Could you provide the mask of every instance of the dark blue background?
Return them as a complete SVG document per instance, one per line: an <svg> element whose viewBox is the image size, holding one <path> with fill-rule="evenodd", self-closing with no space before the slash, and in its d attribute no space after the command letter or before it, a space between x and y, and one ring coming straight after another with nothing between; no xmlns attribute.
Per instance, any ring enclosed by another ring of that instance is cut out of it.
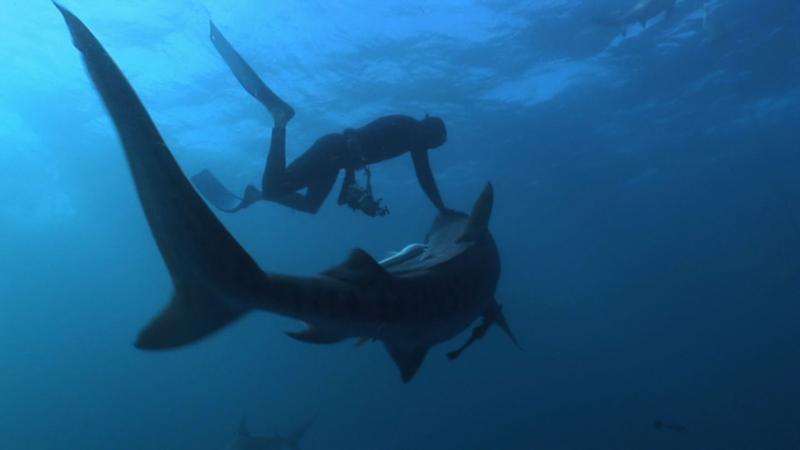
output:
<svg viewBox="0 0 800 450"><path fill-rule="evenodd" d="M525 351L519 352L496 330L453 363L443 356L461 340L433 349L414 382L404 386L382 346L309 346L281 334L302 325L258 312L194 347L163 353L142 353L131 347L136 333L169 298L171 285L145 223L116 137L54 7L39 0L12 4L0 20L0 138L0 445L5 449L221 449L231 440L241 416L248 416L254 434L289 433L310 416L319 415L303 444L303 449L800 449L800 307L800 182L796 175L800 162L800 9L796 0L709 2L705 26L702 1L680 0L672 16L626 32L600 27L595 19L632 5L634 0L592 1L306 2L64 1L93 29L137 89L182 165L191 173L209 165L235 190L260 178L268 137L269 116L237 86L207 40L207 19L212 17L262 76L299 111L289 130L291 159L323 133L359 125L382 113L438 114L448 122L450 142L431 156L443 194L450 206L467 210L485 181L493 180L497 193L491 226L501 249L504 270L497 294ZM387 219L368 219L328 201L316 217L264 203L221 219L267 271L310 275L340 261L356 245L379 257L422 238L435 213L415 183L410 160L402 158L373 168L376 189L393 211ZM654 418L683 424L689 432L655 431Z"/></svg>

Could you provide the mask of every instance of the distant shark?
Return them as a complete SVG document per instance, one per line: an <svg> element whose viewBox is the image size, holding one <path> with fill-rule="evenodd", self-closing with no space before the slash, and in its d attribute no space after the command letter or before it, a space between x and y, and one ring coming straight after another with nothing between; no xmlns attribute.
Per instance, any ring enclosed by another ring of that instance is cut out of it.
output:
<svg viewBox="0 0 800 450"><path fill-rule="evenodd" d="M628 10L611 16L597 19L597 22L603 25L617 27L622 29L623 36L628 26L638 23L643 27L647 25L648 21L664 13L668 16L671 14L675 6L676 0L641 0Z"/></svg>
<svg viewBox="0 0 800 450"><path fill-rule="evenodd" d="M251 434L248 428L246 419L242 419L240 423L237 435L231 444L225 450L299 450L299 442L306 432L312 421L307 422L298 430L287 437L283 437L277 434L273 437L263 436L255 436Z"/></svg>
<svg viewBox="0 0 800 450"><path fill-rule="evenodd" d="M345 262L313 277L288 276L263 272L214 215L188 181L128 81L88 28L74 15L56 3L65 20L77 49L81 52L89 74L110 115L121 140L147 221L176 288L171 303L141 332L135 345L144 350L170 349L198 341L256 309L306 321L308 328L287 335L307 343L334 343L350 338L382 342L399 368L403 382L408 382L417 372L430 348L458 335L478 318L484 318L465 346L450 355L452 359L495 323L516 342L494 294L500 273L499 253L488 228L493 202L493 189L487 183L469 215L461 213L439 214L434 221L421 253L416 245L386 266L380 264L362 249L354 249Z"/></svg>

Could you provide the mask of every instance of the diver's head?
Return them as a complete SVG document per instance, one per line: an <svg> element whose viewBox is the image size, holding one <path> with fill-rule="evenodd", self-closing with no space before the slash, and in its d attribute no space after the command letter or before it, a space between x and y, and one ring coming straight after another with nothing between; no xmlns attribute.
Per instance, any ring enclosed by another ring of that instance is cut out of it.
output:
<svg viewBox="0 0 800 450"><path fill-rule="evenodd" d="M426 114L425 118L420 122L422 141L425 147L430 149L439 147L445 143L447 139L447 131L443 120L439 117L429 116Z"/></svg>

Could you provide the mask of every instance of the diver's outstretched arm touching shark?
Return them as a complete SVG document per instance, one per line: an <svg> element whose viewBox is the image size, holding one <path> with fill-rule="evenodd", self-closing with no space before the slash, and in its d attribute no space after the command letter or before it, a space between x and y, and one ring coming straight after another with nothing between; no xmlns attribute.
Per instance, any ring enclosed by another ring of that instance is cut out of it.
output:
<svg viewBox="0 0 800 450"><path fill-rule="evenodd" d="M428 150L442 145L446 139L446 127L441 119L427 116L420 121L410 117L397 115L382 117L360 128L324 135L296 160L287 166L286 161L286 126L295 113L291 106L276 95L258 76L213 23L211 23L211 40L234 76L247 91L270 111L274 122L260 193L253 185L248 187L243 197L239 197L227 190L209 171L205 170L191 179L211 204L223 211L234 212L247 207L261 199L282 204L300 211L316 213L332 190L339 172L344 169L346 173L338 203L374 216L387 214L388 210L373 198L370 183L364 188L357 185L355 171L366 168L371 164L393 158L407 152L411 153L419 184L438 210L447 211L437 188L428 158ZM303 189L307 189L305 194L298 193Z"/></svg>

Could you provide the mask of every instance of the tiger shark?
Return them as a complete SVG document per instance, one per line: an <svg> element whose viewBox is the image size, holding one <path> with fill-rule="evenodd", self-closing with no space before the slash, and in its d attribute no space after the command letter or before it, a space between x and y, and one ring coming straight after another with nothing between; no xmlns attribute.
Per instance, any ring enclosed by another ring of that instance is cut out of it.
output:
<svg viewBox="0 0 800 450"><path fill-rule="evenodd" d="M500 274L500 257L488 226L493 203L493 188L487 184L469 213L440 213L434 220L422 250L401 252L403 256L382 265L363 250L356 248L345 261L315 276L291 276L264 272L220 222L188 181L131 85L94 35L74 14L56 3L70 32L74 46L79 50L91 79L110 116L121 142L147 222L175 287L171 301L139 334L134 346L143 350L167 350L198 342L250 312L260 310L306 322L307 329L286 334L303 342L320 344L335 343L351 338L381 342L399 369L403 383L413 379L431 347L454 338L481 317L469 341L452 356L482 336L489 326L496 324L517 344L494 294Z"/></svg>

